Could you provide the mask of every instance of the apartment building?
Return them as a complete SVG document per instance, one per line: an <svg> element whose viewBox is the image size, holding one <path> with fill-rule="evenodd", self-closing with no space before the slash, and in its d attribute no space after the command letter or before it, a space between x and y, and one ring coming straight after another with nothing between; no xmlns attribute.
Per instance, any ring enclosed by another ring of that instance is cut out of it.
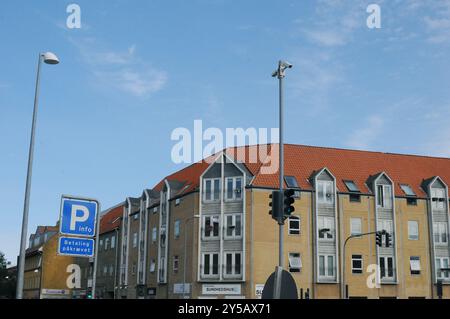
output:
<svg viewBox="0 0 450 319"><path fill-rule="evenodd" d="M87 280L89 265L89 259L66 256L61 256L57 254L57 249L59 237L59 224L55 226L38 226L35 233L30 235L29 246L26 252L25 260L24 281L23 295L24 299L72 299L85 298L87 293ZM79 267L80 283L79 287L72 288L67 285L69 275L72 273L71 265L76 265Z"/></svg>
<svg viewBox="0 0 450 319"><path fill-rule="evenodd" d="M96 298L103 299L115 299L118 290L119 274L119 261L121 242L121 229L120 227L123 214L124 203L121 203L103 212L100 221L100 230L99 239L98 260L96 282Z"/></svg>
<svg viewBox="0 0 450 319"><path fill-rule="evenodd" d="M285 187L296 190L295 211L284 227L285 249L285 266L292 274L300 291L308 291L311 298L342 298L347 289L350 298L437 298L437 282L443 282L443 298L450 298L449 198L447 185L450 181L450 159L294 145L285 145ZM278 227L269 214L269 193L278 187L278 175L263 168L275 158L278 145L268 145L269 154L254 162L251 155L259 151L257 146L227 149L204 161L196 163L165 178L153 188L145 190L139 198L127 198L123 208L120 255L120 285L122 298L258 298L265 282L278 263ZM389 245L376 246L374 234L347 240L350 236L383 230L388 232L393 242Z"/></svg>

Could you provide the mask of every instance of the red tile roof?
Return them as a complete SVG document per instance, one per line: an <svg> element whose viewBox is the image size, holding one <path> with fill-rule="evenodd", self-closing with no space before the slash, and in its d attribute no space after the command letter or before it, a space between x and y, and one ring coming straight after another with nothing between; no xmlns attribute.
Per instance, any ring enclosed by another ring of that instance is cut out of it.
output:
<svg viewBox="0 0 450 319"><path fill-rule="evenodd" d="M309 179L314 172L326 167L336 177L338 192L348 192L343 180L353 180L363 193L371 193L366 183L369 176L384 172L394 181L396 196L405 196L399 184L408 184L419 197L427 196L420 187L423 180L436 176L440 176L446 184L450 184L450 158L445 158L411 155L407 155L365 151L331 148L299 145L285 144L285 176L295 176L301 189L312 190ZM225 150L227 154L244 163L247 168L255 177L251 186L274 188L278 187L278 174L261 174L262 163L266 160L264 156L254 163L249 160L250 151L255 149L257 145L238 148L230 148ZM174 180L185 182L189 187L182 191L183 194L199 187L199 178L209 165L205 160L191 165L167 177L168 180ZM278 149L278 144L267 145L269 155L272 149ZM163 187L164 179L155 186L155 190L159 190Z"/></svg>
<svg viewBox="0 0 450 319"><path fill-rule="evenodd" d="M100 234L106 233L111 231L119 227L121 222L121 218L123 213L123 209L124 205L122 204L115 207L113 208L108 212L101 217L100 224Z"/></svg>

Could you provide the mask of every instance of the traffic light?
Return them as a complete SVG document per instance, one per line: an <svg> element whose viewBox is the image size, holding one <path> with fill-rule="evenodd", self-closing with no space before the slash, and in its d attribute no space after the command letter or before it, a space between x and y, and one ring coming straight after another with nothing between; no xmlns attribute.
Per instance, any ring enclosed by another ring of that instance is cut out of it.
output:
<svg viewBox="0 0 450 319"><path fill-rule="evenodd" d="M380 247L382 247L382 239L383 233L381 231L377 231L379 232L376 232L376 245Z"/></svg>
<svg viewBox="0 0 450 319"><path fill-rule="evenodd" d="M294 197L295 193L296 192L292 189L288 189L284 191L283 210L283 214L285 218L289 218L291 215L295 210L293 204L295 201Z"/></svg>
<svg viewBox="0 0 450 319"><path fill-rule="evenodd" d="M386 247L390 247L392 241L391 236L388 232L385 233L386 239Z"/></svg>
<svg viewBox="0 0 450 319"><path fill-rule="evenodd" d="M269 204L269 205L271 208L271 210L269 212L273 219L278 221L280 216L281 216L281 195L280 191L273 191L272 194L268 195L271 200Z"/></svg>
<svg viewBox="0 0 450 319"><path fill-rule="evenodd" d="M88 299L92 299L92 291L90 288L87 292L86 298Z"/></svg>

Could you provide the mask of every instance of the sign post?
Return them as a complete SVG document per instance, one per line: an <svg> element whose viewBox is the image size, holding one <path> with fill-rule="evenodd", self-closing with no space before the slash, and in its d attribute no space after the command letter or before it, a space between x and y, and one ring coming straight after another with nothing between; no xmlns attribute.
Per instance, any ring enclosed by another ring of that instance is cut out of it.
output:
<svg viewBox="0 0 450 319"><path fill-rule="evenodd" d="M95 199L67 195L63 195L61 199L60 222L60 235L64 235L59 237L58 255L90 258L94 258L92 286L92 298L95 299L95 292L98 254L99 238L100 203Z"/></svg>

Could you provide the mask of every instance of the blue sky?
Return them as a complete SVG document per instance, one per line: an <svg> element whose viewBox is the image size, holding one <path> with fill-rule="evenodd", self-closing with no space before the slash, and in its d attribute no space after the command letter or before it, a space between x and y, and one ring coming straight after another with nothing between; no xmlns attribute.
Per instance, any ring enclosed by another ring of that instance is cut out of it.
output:
<svg viewBox="0 0 450 319"><path fill-rule="evenodd" d="M14 263L18 252L37 59L39 52L50 50L59 56L61 64L57 66L43 66L31 202L29 231L41 224L54 224L58 218L61 193L97 197L105 208L117 204L127 196L136 196L168 174L183 167L171 161L171 132L178 127L193 128L193 120L202 119L204 127L233 128L277 128L277 83L270 75L281 57L295 65L286 78L286 141L292 143L450 157L450 71L450 0L366 1L361 0L273 1L194 0L188 1L75 1L81 8L82 29L68 29L66 8L72 1L2 1L0 8L0 120L0 218L0 247ZM381 6L382 29L368 29L366 8L371 2Z"/></svg>

